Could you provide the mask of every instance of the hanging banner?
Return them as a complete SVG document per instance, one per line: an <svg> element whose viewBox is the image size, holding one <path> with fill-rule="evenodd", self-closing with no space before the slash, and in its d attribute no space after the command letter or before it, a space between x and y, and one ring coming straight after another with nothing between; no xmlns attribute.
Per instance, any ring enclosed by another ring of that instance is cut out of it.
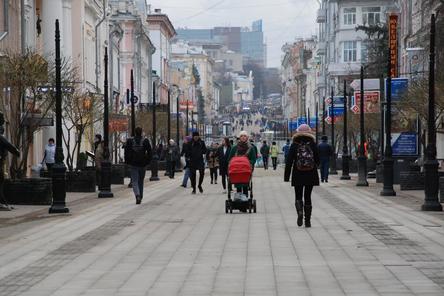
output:
<svg viewBox="0 0 444 296"><path fill-rule="evenodd" d="M380 92L378 91L365 91L364 94L364 113L379 113L380 111ZM351 109L355 114L359 114L360 112L361 93L359 91L354 93L354 100L352 100L352 105Z"/></svg>
<svg viewBox="0 0 444 296"><path fill-rule="evenodd" d="M110 114L109 119L109 129L111 133L116 132L125 132L129 130L129 126L128 123L129 119L128 116L120 114Z"/></svg>
<svg viewBox="0 0 444 296"><path fill-rule="evenodd" d="M392 13L389 17L389 40L390 56L391 62L390 73L390 77L394 78L398 77L398 42L397 37L398 19L398 15Z"/></svg>

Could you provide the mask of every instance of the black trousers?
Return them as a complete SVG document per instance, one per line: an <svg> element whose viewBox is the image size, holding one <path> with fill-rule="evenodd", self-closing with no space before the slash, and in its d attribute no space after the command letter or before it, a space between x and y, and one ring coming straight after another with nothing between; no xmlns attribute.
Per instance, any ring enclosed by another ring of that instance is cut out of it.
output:
<svg viewBox="0 0 444 296"><path fill-rule="evenodd" d="M211 181L215 180L213 181L217 182L218 172L218 168L216 167L214 168L210 168L210 171Z"/></svg>
<svg viewBox="0 0 444 296"><path fill-rule="evenodd" d="M263 161L264 169L267 170L268 168L269 157L267 156L265 157L263 157Z"/></svg>
<svg viewBox="0 0 444 296"><path fill-rule="evenodd" d="M276 170L277 166L277 157L272 157L272 161L273 169Z"/></svg>
<svg viewBox="0 0 444 296"><path fill-rule="evenodd" d="M311 194L312 194L313 186L309 185L299 185L294 187L295 189L295 198L296 200L300 200L304 199L304 203L307 207L308 206L312 205Z"/></svg>
<svg viewBox="0 0 444 296"><path fill-rule="evenodd" d="M175 172L176 161L174 160L172 161L167 161L168 171L169 176L170 178L174 178Z"/></svg>
<svg viewBox="0 0 444 296"><path fill-rule="evenodd" d="M227 171L222 169L220 169L220 177L221 175L223 189L226 190L227 182Z"/></svg>
<svg viewBox="0 0 444 296"><path fill-rule="evenodd" d="M193 190L196 190L196 183L197 169L199 172L199 186L201 186L203 182L204 178L205 170L203 167L202 169L190 168L190 175L191 183Z"/></svg>
<svg viewBox="0 0 444 296"><path fill-rule="evenodd" d="M236 188L237 190L237 192L242 192L244 194L248 197L248 186L243 186Z"/></svg>

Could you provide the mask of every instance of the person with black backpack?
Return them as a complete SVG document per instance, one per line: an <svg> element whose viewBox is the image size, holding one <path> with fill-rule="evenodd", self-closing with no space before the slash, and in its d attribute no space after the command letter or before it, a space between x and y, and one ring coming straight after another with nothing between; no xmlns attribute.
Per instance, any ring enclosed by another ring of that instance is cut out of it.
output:
<svg viewBox="0 0 444 296"><path fill-rule="evenodd" d="M204 141L202 141L200 137L198 132L192 132L192 140L184 146L185 158L189 159L190 177L193 190L192 189L192 194L196 194L196 183L197 171L199 171L199 179L198 188L201 194L203 191L202 185L204 180L205 170L204 155L206 155L207 149Z"/></svg>
<svg viewBox="0 0 444 296"><path fill-rule="evenodd" d="M293 138L293 142L290 147L286 163L284 181L289 182L291 174L291 184L295 189L295 205L298 216L297 221L298 226L302 226L305 212L305 227L311 227L312 202L311 195L313 187L319 185L319 178L317 168L320 162L318 150L315 141L315 137L312 133L311 129L307 124L303 124L298 127L297 132Z"/></svg>
<svg viewBox="0 0 444 296"><path fill-rule="evenodd" d="M146 166L150 163L152 156L152 151L150 143L147 138L142 137L142 127L136 127L135 132L134 138L129 138L125 145L125 162L130 165L131 175L131 180L133 191L135 195L136 200L136 204L140 204L143 197L143 189L144 181L146 170Z"/></svg>

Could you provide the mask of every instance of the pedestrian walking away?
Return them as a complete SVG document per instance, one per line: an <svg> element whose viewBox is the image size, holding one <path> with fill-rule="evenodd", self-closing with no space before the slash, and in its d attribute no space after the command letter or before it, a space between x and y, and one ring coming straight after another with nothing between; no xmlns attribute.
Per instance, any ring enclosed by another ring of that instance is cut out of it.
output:
<svg viewBox="0 0 444 296"><path fill-rule="evenodd" d="M104 158L104 153L102 137L100 134L96 134L94 140L94 163L96 170L96 175L97 185L100 186L101 184L101 165Z"/></svg>
<svg viewBox="0 0 444 296"><path fill-rule="evenodd" d="M43 162L46 166L48 171L51 172L53 166L55 162L55 142L53 138L51 138L48 140L48 144L46 145L44 154L41 165L42 164L43 166Z"/></svg>
<svg viewBox="0 0 444 296"><path fill-rule="evenodd" d="M217 184L218 171L219 167L219 160L217 152L218 152L218 144L213 142L210 148L207 152L206 159L207 157L208 168L209 166L210 172L211 184Z"/></svg>
<svg viewBox="0 0 444 296"><path fill-rule="evenodd" d="M219 164L219 170L222 182L222 186L224 191L224 193L226 193L227 187L228 164L228 159L230 154L231 148L231 144L228 138L226 136L223 141L223 143L218 149L217 156L218 154Z"/></svg>
<svg viewBox="0 0 444 296"><path fill-rule="evenodd" d="M171 179L174 179L176 164L180 156L179 149L177 145L173 139L170 139L168 145L166 153L166 159L167 163L168 175Z"/></svg>
<svg viewBox="0 0 444 296"><path fill-rule="evenodd" d="M184 157L184 173L182 182L181 186L185 188L187 188L188 183L188 179L190 178L189 157L188 159L185 155L186 145L190 142L192 138L190 136L186 136L184 140L181 153L181 157Z"/></svg>
<svg viewBox="0 0 444 296"><path fill-rule="evenodd" d="M191 194L196 194L196 181L197 171L199 171L199 179L198 188L201 194L203 192L202 183L203 183L205 171L204 157L207 151L205 144L201 139L198 132L193 132L192 136L192 140L186 144L185 149L185 155L189 160L190 174L191 184L193 189Z"/></svg>
<svg viewBox="0 0 444 296"><path fill-rule="evenodd" d="M129 138L126 143L125 148L125 162L130 166L131 174L131 179L133 191L136 199L136 204L140 204L143 198L143 193L144 181L146 170L146 166L150 163L152 156L152 149L150 143L148 139L142 136L142 127L136 127L135 132L134 138Z"/></svg>
<svg viewBox="0 0 444 296"><path fill-rule="evenodd" d="M321 142L318 146L320 160L320 164L321 182L328 182L329 172L330 159L333 153L333 150L331 146L328 142L328 137L324 135L321 138Z"/></svg>
<svg viewBox="0 0 444 296"><path fill-rule="evenodd" d="M284 154L284 160L285 162L283 163L286 163L287 157L289 152L290 146L290 139L287 139L286 142L287 143L283 146L282 151Z"/></svg>
<svg viewBox="0 0 444 296"><path fill-rule="evenodd" d="M276 142L272 142L272 146L270 148L271 159L272 159L273 170L276 170L277 168L277 160L279 151Z"/></svg>
<svg viewBox="0 0 444 296"><path fill-rule="evenodd" d="M264 168L264 170L268 170L268 163L270 151L270 147L268 146L266 141L263 141L263 143L260 149L260 153L262 157Z"/></svg>
<svg viewBox="0 0 444 296"><path fill-rule="evenodd" d="M297 222L298 226L302 226L305 214L305 227L311 227L312 202L311 195L313 187L319 185L319 178L317 168L319 165L319 153L315 141L315 137L312 133L311 128L305 124L301 124L293 138L293 143L291 144L285 168L284 182L289 182L291 174L291 184L295 190L295 205L298 217Z"/></svg>

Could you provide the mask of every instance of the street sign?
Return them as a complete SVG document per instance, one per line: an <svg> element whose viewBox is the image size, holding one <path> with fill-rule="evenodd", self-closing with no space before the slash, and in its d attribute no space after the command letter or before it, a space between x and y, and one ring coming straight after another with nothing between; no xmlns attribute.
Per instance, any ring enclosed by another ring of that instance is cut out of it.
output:
<svg viewBox="0 0 444 296"><path fill-rule="evenodd" d="M325 122L328 124L331 124L332 122L332 117L328 116L325 118ZM339 117L335 117L335 118L334 122L337 123L340 118Z"/></svg>
<svg viewBox="0 0 444 296"><path fill-rule="evenodd" d="M297 120L297 127L301 126L300 125L308 123L307 122L307 121L306 117L298 117Z"/></svg>
<svg viewBox="0 0 444 296"><path fill-rule="evenodd" d="M394 156L416 156L418 153L418 141L417 134L414 132L402 132L400 133L392 133L392 152Z"/></svg>
<svg viewBox="0 0 444 296"><path fill-rule="evenodd" d="M335 96L333 97L334 101L334 105L338 105L342 104L343 106L344 102L344 97L342 96ZM328 105L331 105L332 100L331 97L329 97L325 99L325 103Z"/></svg>
<svg viewBox="0 0 444 296"><path fill-rule="evenodd" d="M339 116L343 116L344 114L344 106L343 104L339 104L334 106L334 115L335 117ZM328 114L329 117L332 113L332 110L331 106L329 106L327 114Z"/></svg>
<svg viewBox="0 0 444 296"><path fill-rule="evenodd" d="M398 27L398 15L397 14L393 14L389 15L389 43L390 53L389 51L391 64L390 67L390 77L394 78L399 76L398 75L398 36L397 38L398 31L397 33Z"/></svg>
<svg viewBox="0 0 444 296"><path fill-rule="evenodd" d="M405 93L408 89L408 79L406 78L392 78L391 83L391 91L392 95L391 98L392 102L396 102L400 101ZM387 95L387 80L385 80L385 92Z"/></svg>
<svg viewBox="0 0 444 296"><path fill-rule="evenodd" d="M379 113L380 111L380 107L379 103L380 99L380 92L378 91L365 91L364 94L364 112L367 113ZM352 107L351 110L355 113L359 114L360 112L360 97L361 93L359 92L355 92L354 95L354 102ZM356 106L359 108L354 108Z"/></svg>

